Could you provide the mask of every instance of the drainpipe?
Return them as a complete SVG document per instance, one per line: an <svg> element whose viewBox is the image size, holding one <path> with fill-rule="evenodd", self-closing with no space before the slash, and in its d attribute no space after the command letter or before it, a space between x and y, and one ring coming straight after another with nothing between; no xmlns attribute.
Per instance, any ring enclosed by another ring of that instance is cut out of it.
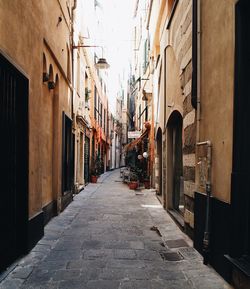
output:
<svg viewBox="0 0 250 289"><path fill-rule="evenodd" d="M200 24L201 22L200 17L201 1L199 0L194 0L197 1L197 77L197 100L196 98L197 104L197 109L196 113L197 121L196 134L197 132L196 138L197 136L197 142L199 142L200 135L200 131L201 109L201 29Z"/></svg>
<svg viewBox="0 0 250 289"><path fill-rule="evenodd" d="M75 15L74 13L77 6L77 0L74 0L74 3L71 10L71 16L72 14L71 21L70 41L71 43L71 60L72 66L71 64L72 70L72 79L71 77L72 84L71 82L72 87L71 96L71 114L72 124L74 124L74 86L75 82L74 63L74 51L73 47L74 43L74 21ZM77 163L75 157L76 159L76 153L73 157L73 162L72 167L73 165L73 170L72 175L73 173L72 179L73 185L72 183L73 189L73 193L75 193L76 172L77 171L76 164ZM72 146L75 147L75 144L73 136L73 129L72 131Z"/></svg>
<svg viewBox="0 0 250 289"><path fill-rule="evenodd" d="M198 69L197 60L198 60L197 49L198 36L197 34L198 26L197 19L198 21L197 1L199 0L193 0L192 3L192 77L191 96L191 103L193 107L193 108L197 109L197 67Z"/></svg>
<svg viewBox="0 0 250 289"><path fill-rule="evenodd" d="M212 150L212 146L211 141L200 142L200 132L201 110L201 0L193 0L193 46L193 53L192 57L194 57L193 61L192 98L192 104L196 111L196 146L207 146L207 169L206 192L206 206L205 223L205 227L203 239L203 251L204 253L203 262L206 266L209 262L210 244L210 230L211 208L211 172Z"/></svg>
<svg viewBox="0 0 250 289"><path fill-rule="evenodd" d="M200 51L200 37L201 33L200 28L200 0L193 0L192 7L192 81L191 100L192 106L196 109L197 121L197 137L196 139L198 143L199 141L199 132L200 110L200 56L201 58Z"/></svg>
<svg viewBox="0 0 250 289"><path fill-rule="evenodd" d="M70 34L71 40L71 44L72 66L72 90L71 107L71 116L73 121L74 121L73 119L74 99L74 66L74 48L73 50L74 42L74 21L75 15L74 13L77 7L77 0L74 0L74 3L72 7L72 15L71 22L72 20L71 27L71 36Z"/></svg>
<svg viewBox="0 0 250 289"><path fill-rule="evenodd" d="M205 227L203 241L203 247L204 257L203 262L206 266L208 264L210 248L210 224L211 214L210 210L211 204L211 170L212 150L212 146L211 141L206 141L204 142L199 142L198 141L197 146L207 146L207 170L206 191L206 208L205 223Z"/></svg>
<svg viewBox="0 0 250 289"><path fill-rule="evenodd" d="M193 65L192 74L192 92L191 101L192 105L196 110L196 146L207 146L207 166L208 174L206 184L206 207L205 224L205 228L203 240L203 248L204 256L203 263L207 265L210 248L210 211L211 189L211 166L212 148L211 141L200 142L200 132L201 110L201 26L200 28L201 20L201 0L193 0L192 15L192 67Z"/></svg>

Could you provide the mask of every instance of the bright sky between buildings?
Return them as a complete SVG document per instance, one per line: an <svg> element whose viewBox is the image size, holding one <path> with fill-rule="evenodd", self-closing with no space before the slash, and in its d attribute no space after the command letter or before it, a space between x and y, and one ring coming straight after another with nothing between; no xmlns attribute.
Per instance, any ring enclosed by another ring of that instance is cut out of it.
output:
<svg viewBox="0 0 250 289"><path fill-rule="evenodd" d="M120 88L119 77L121 77L124 72L127 77L127 72L129 68L129 59L131 55L132 51L132 25L133 15L135 4L135 0L98 0L102 7L103 11L104 18L103 20L104 24L103 29L103 44L105 48L105 56L110 65L110 68L108 73L109 77L108 89L109 91L109 99L112 111L114 112L115 108L115 98Z"/></svg>

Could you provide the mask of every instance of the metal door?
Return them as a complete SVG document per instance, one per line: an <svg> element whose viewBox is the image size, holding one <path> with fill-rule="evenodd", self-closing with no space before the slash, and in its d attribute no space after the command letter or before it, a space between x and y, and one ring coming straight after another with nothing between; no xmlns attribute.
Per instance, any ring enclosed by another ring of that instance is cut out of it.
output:
<svg viewBox="0 0 250 289"><path fill-rule="evenodd" d="M0 211L0 267L0 271L4 269L22 254L26 251L27 237L28 211L28 79L18 70L0 53L0 132L1 136L0 147Z"/></svg>

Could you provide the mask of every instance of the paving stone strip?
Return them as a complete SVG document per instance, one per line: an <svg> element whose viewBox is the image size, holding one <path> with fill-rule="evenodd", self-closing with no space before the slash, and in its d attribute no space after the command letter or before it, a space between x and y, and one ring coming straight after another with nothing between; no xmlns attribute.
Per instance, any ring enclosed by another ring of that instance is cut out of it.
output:
<svg viewBox="0 0 250 289"><path fill-rule="evenodd" d="M189 238L183 234L160 204L152 190L142 190L139 194L121 182L119 170L102 174L97 184L90 184L82 191L74 197L74 201L58 216L52 219L45 228L45 235L38 243L29 254L18 261L12 267L0 283L0 289L83 289L190 289L202 289L231 288L212 268L203 265L201 257L196 250L192 248L192 244Z"/></svg>

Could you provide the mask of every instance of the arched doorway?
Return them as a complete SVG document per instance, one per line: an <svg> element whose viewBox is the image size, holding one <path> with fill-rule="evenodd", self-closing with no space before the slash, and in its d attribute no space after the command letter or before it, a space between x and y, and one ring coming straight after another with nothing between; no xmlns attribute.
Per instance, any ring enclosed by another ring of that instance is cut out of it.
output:
<svg viewBox="0 0 250 289"><path fill-rule="evenodd" d="M163 193L162 186L162 150L162 131L160 127L157 132L156 141L157 145L156 146L157 150L156 173L157 181L158 185L157 190L157 195L161 197L162 197Z"/></svg>
<svg viewBox="0 0 250 289"><path fill-rule="evenodd" d="M167 126L167 201L168 199L167 205L168 209L171 209L178 213L182 215L184 214L184 205L183 182L183 155L182 151L183 143L182 136L183 124L183 120L181 115L178 111L174 111L171 115L168 121Z"/></svg>

